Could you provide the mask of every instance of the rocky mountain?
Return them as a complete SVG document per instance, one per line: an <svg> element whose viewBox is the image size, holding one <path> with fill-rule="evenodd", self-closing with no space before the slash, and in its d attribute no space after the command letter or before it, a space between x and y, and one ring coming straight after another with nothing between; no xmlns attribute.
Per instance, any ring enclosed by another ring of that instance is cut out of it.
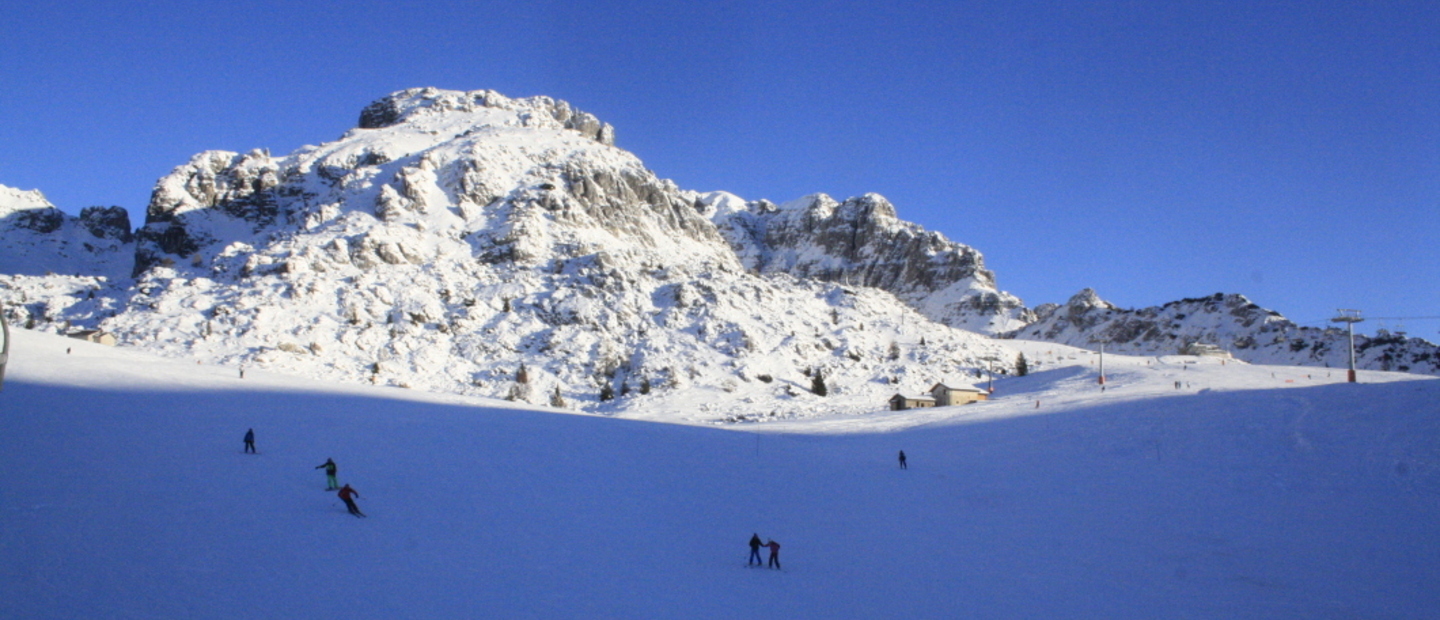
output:
<svg viewBox="0 0 1440 620"><path fill-rule="evenodd" d="M1181 353L1190 343L1214 345L1245 361L1266 364L1285 364L1347 368L1350 342L1345 329L1298 326L1275 311L1260 307L1242 295L1217 293L1213 296L1176 301L1161 306L1132 310L1122 309L1100 298L1093 289L1084 289L1063 305L1047 304L1035 308L1036 321L1022 328L1002 334L1002 338L1040 340L1094 349L1103 341L1107 351L1141 355L1170 355ZM1382 331L1372 337L1355 335L1357 368L1433 374L1440 374L1440 347L1421 339Z"/></svg>
<svg viewBox="0 0 1440 620"><path fill-rule="evenodd" d="M617 411L659 407L680 386L724 393L703 417L811 415L836 411L836 402L812 394L817 374L835 395L864 395L849 407L881 408L886 397L1013 357L1000 342L938 323L895 298L923 299L926 288L948 294L938 318L967 325L1008 325L1018 310L978 298L1014 300L996 290L975 251L897 220L885 200L871 195L839 205L816 198L798 209L817 239L760 203L682 190L649 172L635 156L613 146L614 130L594 117L550 98L509 99L493 92L416 89L393 94L364 108L358 126L337 140L275 158L265 151L200 153L158 181L135 243L132 280L122 285L78 279L45 296L12 277L6 295L23 298L15 317L41 326L99 325L132 345L217 363L260 366L319 376ZM742 219L768 233L751 239L734 233ZM945 267L932 273L901 263L921 258Z"/></svg>
<svg viewBox="0 0 1440 620"><path fill-rule="evenodd" d="M1117 310L1091 293L1032 312L998 286L978 251L901 219L885 198L870 194L838 201L821 193L783 204L681 189L615 145L615 130L592 115L549 97L514 99L492 92L427 89L399 91L363 108L357 126L335 140L276 157L265 151L200 153L157 181L142 226L132 237L123 209L88 209L77 219L55 209L36 192L0 191L0 300L11 323L48 331L103 327L127 345L210 363L570 407L600 413L719 421L874 412L895 392L918 393L937 381L972 382L982 368L1011 369L1019 350L993 334L1093 347L1096 337L1109 338L1112 350L1161 355L1192 339L1220 344L1253 361L1337 365L1334 333L1301 328L1238 297L1194 300L1138 311ZM1365 367L1436 373L1432 344L1376 341L1366 347Z"/></svg>

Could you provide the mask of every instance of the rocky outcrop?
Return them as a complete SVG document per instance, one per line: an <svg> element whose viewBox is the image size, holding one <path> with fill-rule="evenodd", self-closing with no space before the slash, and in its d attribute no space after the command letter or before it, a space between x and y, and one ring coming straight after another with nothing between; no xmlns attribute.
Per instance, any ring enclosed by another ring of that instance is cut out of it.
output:
<svg viewBox="0 0 1440 620"><path fill-rule="evenodd" d="M980 252L898 218L893 204L877 194L868 194L838 202L822 193L779 206L767 201L743 203L728 194L716 193L699 197L698 207L709 213L749 269L762 273L786 273L799 277L886 290L934 320L959 328L988 333L1013 329L1033 318L1019 299L997 289L993 273L986 269Z"/></svg>
<svg viewBox="0 0 1440 620"><path fill-rule="evenodd" d="M94 236L101 239L115 240L127 244L133 241L134 235L128 211L122 207L114 206L106 207L94 206L82 209L79 218L80 224Z"/></svg>

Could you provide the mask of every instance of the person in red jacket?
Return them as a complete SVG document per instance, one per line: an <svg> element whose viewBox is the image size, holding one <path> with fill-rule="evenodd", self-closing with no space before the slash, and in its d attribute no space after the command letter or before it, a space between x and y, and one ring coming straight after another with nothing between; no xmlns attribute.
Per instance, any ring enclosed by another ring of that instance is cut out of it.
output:
<svg viewBox="0 0 1440 620"><path fill-rule="evenodd" d="M347 484L340 488L338 495L345 503L350 514L360 517L365 517L351 498L359 495L353 488Z"/></svg>
<svg viewBox="0 0 1440 620"><path fill-rule="evenodd" d="M770 539L764 546L769 548L768 566L772 568L779 569L781 568L778 558L778 553L780 548L780 544Z"/></svg>

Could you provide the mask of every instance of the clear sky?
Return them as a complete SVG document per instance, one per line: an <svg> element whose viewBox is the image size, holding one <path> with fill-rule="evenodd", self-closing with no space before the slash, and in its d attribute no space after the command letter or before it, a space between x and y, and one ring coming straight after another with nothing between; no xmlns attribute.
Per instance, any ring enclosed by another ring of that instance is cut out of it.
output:
<svg viewBox="0 0 1440 620"><path fill-rule="evenodd" d="M154 181L201 150L268 148L276 154L340 137L367 103L397 89L424 86L562 98L616 126L618 144L682 187L784 201L820 191L841 198L874 191L895 202L900 216L981 250L1002 287L1032 305L1063 301L1086 286L1125 308L1236 291L1299 322L1323 321L1338 308L1362 308L1367 316L1440 317L1440 1L1067 1L825 2L731 1L473 2L435 1L64 2L0 1L0 184L41 191L70 213L91 205L124 205L138 226ZM1440 339L1440 320L1383 321L1433 341Z"/></svg>

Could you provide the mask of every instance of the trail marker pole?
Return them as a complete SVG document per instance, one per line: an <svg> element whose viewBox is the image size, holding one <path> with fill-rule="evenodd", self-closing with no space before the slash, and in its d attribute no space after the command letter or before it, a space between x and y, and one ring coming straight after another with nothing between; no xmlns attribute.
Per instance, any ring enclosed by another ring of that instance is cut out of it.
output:
<svg viewBox="0 0 1440 620"><path fill-rule="evenodd" d="M10 347L10 335L2 305L0 307L0 337L3 337L3 343L0 343L0 389L3 389L5 370L7 364Z"/></svg>
<svg viewBox="0 0 1440 620"><path fill-rule="evenodd" d="M1101 341L1099 348L1099 357L1098 368L1099 372L1098 383L1103 386L1105 384L1104 357L1104 347L1105 341Z"/></svg>

